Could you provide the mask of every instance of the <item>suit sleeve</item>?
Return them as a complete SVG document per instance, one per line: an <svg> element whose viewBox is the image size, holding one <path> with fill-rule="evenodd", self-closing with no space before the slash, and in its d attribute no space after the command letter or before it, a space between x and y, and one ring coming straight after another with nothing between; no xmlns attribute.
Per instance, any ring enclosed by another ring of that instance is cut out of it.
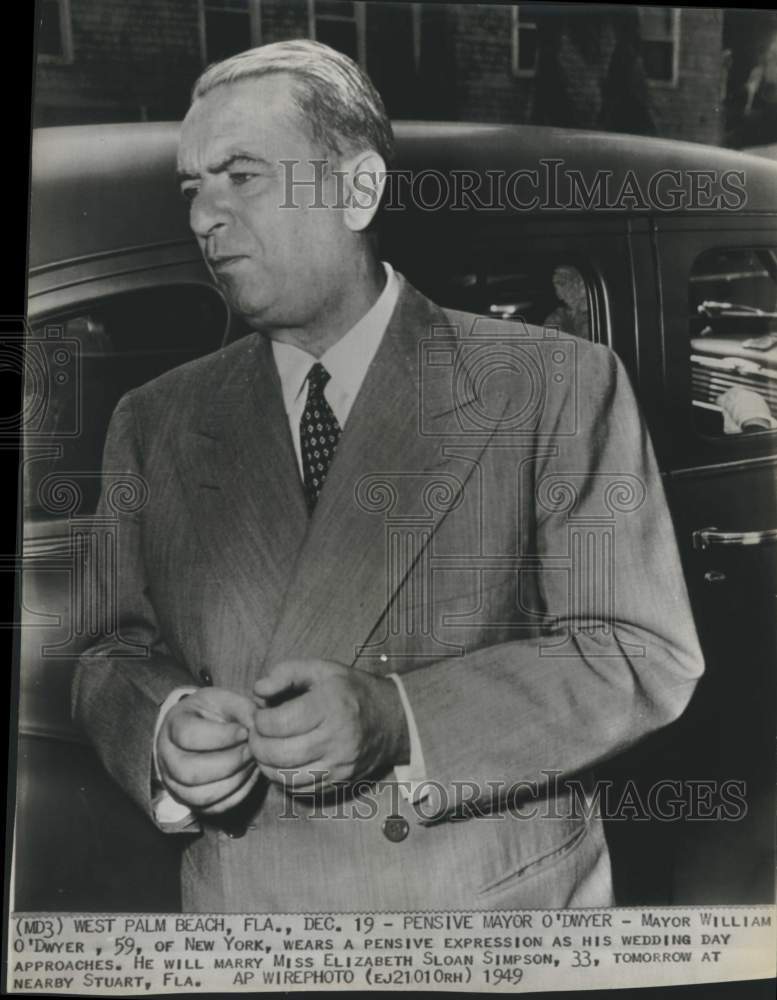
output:
<svg viewBox="0 0 777 1000"><path fill-rule="evenodd" d="M429 781L443 785L448 801L455 801L455 782L474 782L480 789L529 781L542 788L550 771L566 775L598 763L681 715L704 668L656 459L626 373L617 357L606 348L586 345L580 356L576 429L572 435L553 434L553 429L569 424L571 397L562 398L542 422L552 444L536 461L532 518L543 612L555 619L539 636L486 646L455 660L442 661L403 673L402 679L416 719ZM551 565L554 556L568 556L572 571L561 572Z"/></svg>
<svg viewBox="0 0 777 1000"><path fill-rule="evenodd" d="M176 829L157 820L152 799L153 753L154 732L161 706L176 688L191 686L192 676L171 654L163 638L149 594L143 555L143 499L150 488L144 477L131 393L121 400L114 413L107 434L103 458L103 486L94 521L94 537L98 542L90 550L93 562L85 576L90 584L84 598L84 609L90 621L105 620L99 634L80 656L74 675L71 699L73 718L90 739L107 770L161 830L177 833ZM116 503L123 487L142 498L137 504ZM114 608L107 617L100 608Z"/></svg>

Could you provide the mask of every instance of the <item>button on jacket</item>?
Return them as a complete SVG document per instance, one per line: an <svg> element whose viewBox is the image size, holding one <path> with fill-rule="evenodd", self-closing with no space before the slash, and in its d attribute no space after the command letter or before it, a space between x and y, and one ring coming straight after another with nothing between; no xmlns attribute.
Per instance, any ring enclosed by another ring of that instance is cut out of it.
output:
<svg viewBox="0 0 777 1000"><path fill-rule="evenodd" d="M384 675L399 674L418 732L431 794L416 804L397 796L389 779L332 803L289 799L278 785L266 784L247 806L245 836L233 837L209 820L176 835L188 837L181 870L184 907L189 910L263 912L598 906L613 902L609 862L601 824L556 776L584 775L589 768L682 713L703 668L659 473L627 376L614 353L581 340L552 341L537 330L439 309L400 277L398 302L351 410L313 516L308 516L272 347L256 333L127 394L112 418L105 450L106 471L144 476L150 490L146 507L119 519L118 636L99 639L82 656L74 679L73 710L112 775L153 819L150 783L152 738L160 706L175 688L199 683L199 671L208 670L215 685L249 694L258 675L282 658L325 658ZM504 789L533 787L540 793L532 808L504 808ZM460 809L462 784L476 789L477 809Z"/></svg>

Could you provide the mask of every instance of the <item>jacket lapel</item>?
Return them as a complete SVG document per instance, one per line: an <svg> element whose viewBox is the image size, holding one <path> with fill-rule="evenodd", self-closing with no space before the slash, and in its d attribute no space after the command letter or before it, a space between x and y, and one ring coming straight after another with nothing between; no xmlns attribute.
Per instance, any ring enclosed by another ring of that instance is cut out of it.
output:
<svg viewBox="0 0 777 1000"><path fill-rule="evenodd" d="M189 492L190 510L198 529L198 536L222 585L224 596L238 612L252 640L259 663L275 626L296 558L308 526L308 518L277 373L269 343L259 335L246 337L244 350L230 353L225 372L201 387L202 398L193 401L201 418L179 448L178 462L184 482L197 487Z"/></svg>
<svg viewBox="0 0 777 1000"><path fill-rule="evenodd" d="M398 573L387 563L387 517L429 518L429 491L434 492L434 529L455 503L465 480L445 472L445 445L457 431L456 417L474 400L465 396L452 400L451 364L427 364L427 356L439 345L450 352L453 333L445 313L400 278L402 284L396 308L350 414L300 553L265 662L266 667L282 659L316 657L353 663L431 535L427 533Z"/></svg>

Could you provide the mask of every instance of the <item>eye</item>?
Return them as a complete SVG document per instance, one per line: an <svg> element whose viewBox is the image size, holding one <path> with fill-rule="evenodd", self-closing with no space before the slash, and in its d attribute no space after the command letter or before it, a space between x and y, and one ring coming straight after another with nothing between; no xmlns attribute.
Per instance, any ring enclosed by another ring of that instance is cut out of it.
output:
<svg viewBox="0 0 777 1000"><path fill-rule="evenodd" d="M262 175L252 172L230 171L229 176L231 182L236 186L241 186Z"/></svg>
<svg viewBox="0 0 777 1000"><path fill-rule="evenodd" d="M188 202L192 202L198 193L199 187L193 184L188 184L181 187L180 192L183 199Z"/></svg>

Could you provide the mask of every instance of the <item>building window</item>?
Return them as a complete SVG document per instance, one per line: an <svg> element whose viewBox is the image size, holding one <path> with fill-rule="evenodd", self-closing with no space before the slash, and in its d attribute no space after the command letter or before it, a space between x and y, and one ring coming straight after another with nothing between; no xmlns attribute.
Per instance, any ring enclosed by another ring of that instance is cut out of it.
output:
<svg viewBox="0 0 777 1000"><path fill-rule="evenodd" d="M649 81L670 86L676 86L679 75L680 20L681 11L677 8L662 7L638 7L641 42L641 52L646 75Z"/></svg>
<svg viewBox="0 0 777 1000"><path fill-rule="evenodd" d="M261 44L260 0L200 0L200 26L203 60L206 65L223 59L254 46Z"/></svg>
<svg viewBox="0 0 777 1000"><path fill-rule="evenodd" d="M528 18L521 13L521 8L513 5L511 13L511 58L513 75L520 77L532 77L536 75L538 56L538 26L536 20Z"/></svg>
<svg viewBox="0 0 777 1000"><path fill-rule="evenodd" d="M39 17L37 29L37 56L44 61L72 62L72 37L70 4L69 0L42 0L39 7Z"/></svg>
<svg viewBox="0 0 777 1000"><path fill-rule="evenodd" d="M422 29L422 5L414 2L411 6L412 29L413 35L413 63L416 75L421 72L421 63L423 36Z"/></svg>
<svg viewBox="0 0 777 1000"><path fill-rule="evenodd" d="M345 2L345 0L308 0L309 34L311 38L326 44L352 58L364 69L366 63L365 2Z"/></svg>
<svg viewBox="0 0 777 1000"><path fill-rule="evenodd" d="M379 93L389 116L393 118L436 118L430 111L436 90L442 85L450 93L450 74L441 85L435 75L434 65L445 42L439 19L431 25L428 19L433 5L416 3L382 2L366 5L368 51L365 69ZM428 71L422 76L422 68Z"/></svg>

